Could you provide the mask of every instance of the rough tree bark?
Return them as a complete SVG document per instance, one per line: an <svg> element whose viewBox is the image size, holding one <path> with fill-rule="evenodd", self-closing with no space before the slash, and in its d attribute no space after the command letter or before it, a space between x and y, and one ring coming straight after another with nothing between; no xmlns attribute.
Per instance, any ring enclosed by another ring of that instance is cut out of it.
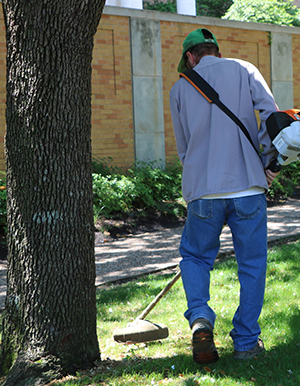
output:
<svg viewBox="0 0 300 386"><path fill-rule="evenodd" d="M90 365L100 357L96 329L94 236L91 169L91 63L94 37L106 0L3 0L7 39L7 108L6 112L7 128L6 138L8 213L8 285L4 317L0 365L3 374L10 369L5 385L42 385L52 379Z"/></svg>

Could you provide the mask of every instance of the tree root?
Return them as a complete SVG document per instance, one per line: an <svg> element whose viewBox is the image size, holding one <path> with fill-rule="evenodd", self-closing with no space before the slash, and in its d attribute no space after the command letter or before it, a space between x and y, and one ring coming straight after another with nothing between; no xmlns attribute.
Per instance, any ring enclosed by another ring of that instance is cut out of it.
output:
<svg viewBox="0 0 300 386"><path fill-rule="evenodd" d="M58 359L52 356L41 357L33 361L29 359L27 355L23 353L24 354L19 354L9 373L2 386L43 386L54 380L63 378L63 372Z"/></svg>

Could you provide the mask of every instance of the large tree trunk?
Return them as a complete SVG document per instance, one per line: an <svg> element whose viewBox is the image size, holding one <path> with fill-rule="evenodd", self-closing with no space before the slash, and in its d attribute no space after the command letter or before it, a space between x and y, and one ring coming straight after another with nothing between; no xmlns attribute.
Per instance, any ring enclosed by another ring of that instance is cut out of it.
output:
<svg viewBox="0 0 300 386"><path fill-rule="evenodd" d="M91 65L93 40L101 15L105 0L3 0L7 39L7 131L6 138L8 213L8 284L4 318L1 360L2 372L7 371L14 364L6 381L7 385L25 385L30 377L30 385L43 384L35 380L35 373L45 373L39 377L46 381L61 374L91 365L100 356L96 330L94 236L91 168Z"/></svg>

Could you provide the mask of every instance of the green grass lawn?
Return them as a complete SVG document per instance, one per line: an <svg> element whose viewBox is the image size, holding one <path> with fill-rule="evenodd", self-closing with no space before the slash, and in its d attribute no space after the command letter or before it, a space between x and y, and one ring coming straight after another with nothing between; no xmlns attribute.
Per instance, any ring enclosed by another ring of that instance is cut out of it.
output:
<svg viewBox="0 0 300 386"><path fill-rule="evenodd" d="M233 356L233 347L229 332L232 328L231 321L238 303L239 287L235 257L228 257L216 262L211 278L211 304L217 315L215 330L215 342L220 354L219 362L206 366L195 364L192 359L191 336L187 321L182 317L187 306L181 280L179 280L149 314L146 318L153 322L168 325L169 337L160 341L136 344L121 344L114 341L113 336L115 330L125 327L139 315L175 274L146 275L136 280L118 285L111 284L100 287L97 292L98 332L102 361L92 370L78 373L76 377L68 377L56 384L68 386L81 385L150 385L182 385L187 386L198 385L231 386L244 385L279 386L300 385L300 241L274 247L269 252L266 290L264 306L260 321L266 352L260 356L249 361L234 361Z"/></svg>

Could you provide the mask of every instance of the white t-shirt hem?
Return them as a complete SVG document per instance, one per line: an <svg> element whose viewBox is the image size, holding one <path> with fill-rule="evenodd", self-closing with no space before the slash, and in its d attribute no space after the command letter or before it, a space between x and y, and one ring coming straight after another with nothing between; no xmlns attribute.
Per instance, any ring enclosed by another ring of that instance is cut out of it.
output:
<svg viewBox="0 0 300 386"><path fill-rule="evenodd" d="M254 186L249 189L241 191L236 192L224 193L215 194L207 195L200 198L202 199L225 199L243 197L248 196L261 194L265 193L265 189L257 186Z"/></svg>

